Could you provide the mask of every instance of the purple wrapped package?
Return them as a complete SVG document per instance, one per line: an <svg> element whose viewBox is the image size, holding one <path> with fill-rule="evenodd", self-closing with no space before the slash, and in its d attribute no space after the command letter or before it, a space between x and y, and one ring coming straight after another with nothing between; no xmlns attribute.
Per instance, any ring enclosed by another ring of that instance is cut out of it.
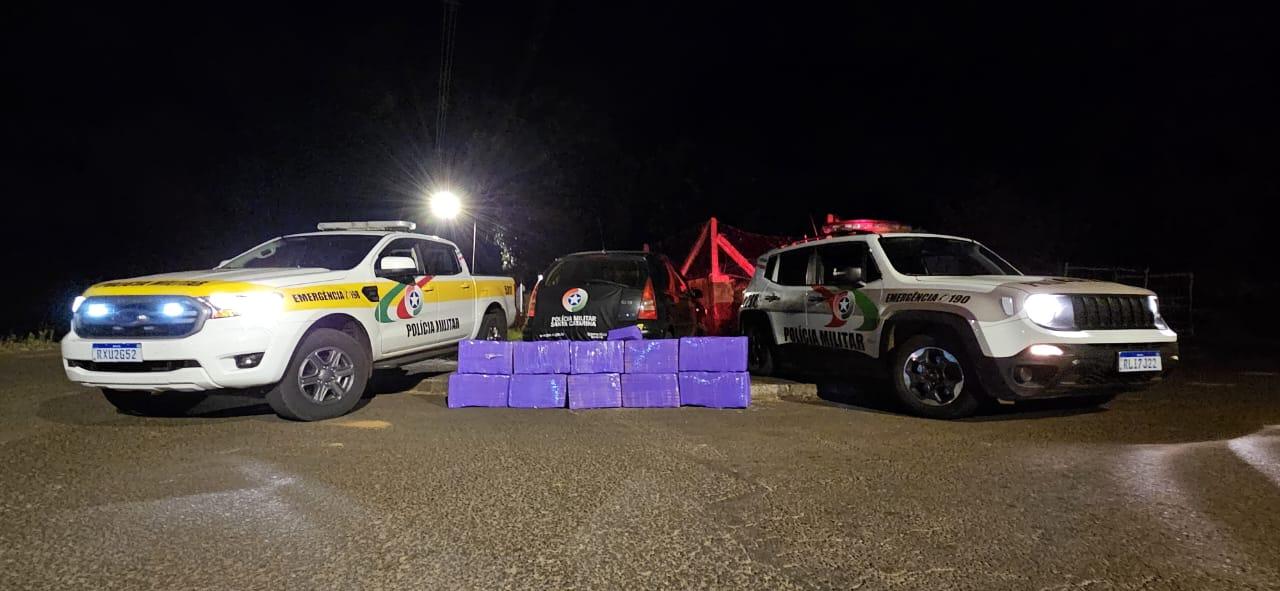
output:
<svg viewBox="0 0 1280 591"><path fill-rule="evenodd" d="M750 378L747 372L720 373L710 372L680 372L679 377L679 385L681 404L691 406L702 406L716 408L746 408L750 402Z"/></svg>
<svg viewBox="0 0 1280 591"><path fill-rule="evenodd" d="M614 341L624 341L639 340L643 339L643 335L639 327L633 325L614 329L607 331L607 340Z"/></svg>
<svg viewBox="0 0 1280 591"><path fill-rule="evenodd" d="M630 374L657 374L674 373L679 370L679 341L672 339L655 340L627 341L624 346L624 372Z"/></svg>
<svg viewBox="0 0 1280 591"><path fill-rule="evenodd" d="M679 352L679 371L722 372L744 372L747 368L747 337L685 337L680 339Z"/></svg>
<svg viewBox="0 0 1280 591"><path fill-rule="evenodd" d="M680 395L677 374L673 373L663 374L625 374L621 375L622 395L622 406L630 408L661 407L680 407Z"/></svg>
<svg viewBox="0 0 1280 591"><path fill-rule="evenodd" d="M492 375L455 373L449 376L447 402L449 408L455 408L471 406L488 407L508 407L508 392L510 376L504 375Z"/></svg>
<svg viewBox="0 0 1280 591"><path fill-rule="evenodd" d="M586 374L621 373L624 369L623 341L571 341L571 373L576 374Z"/></svg>
<svg viewBox="0 0 1280 591"><path fill-rule="evenodd" d="M464 340L459 343L459 350L458 373L470 374L511 375L513 366L512 361L512 343L504 341Z"/></svg>
<svg viewBox="0 0 1280 591"><path fill-rule="evenodd" d="M581 374L568 376L568 388L569 408L574 409L599 408L616 408L622 406L620 374L614 373L600 373L598 374Z"/></svg>
<svg viewBox="0 0 1280 591"><path fill-rule="evenodd" d="M513 342L514 374L569 374L571 369L570 354L570 341L560 340L552 341Z"/></svg>
<svg viewBox="0 0 1280 591"><path fill-rule="evenodd" d="M513 408L565 408L567 398L567 376L550 374L519 374L511 376L509 392L509 406Z"/></svg>

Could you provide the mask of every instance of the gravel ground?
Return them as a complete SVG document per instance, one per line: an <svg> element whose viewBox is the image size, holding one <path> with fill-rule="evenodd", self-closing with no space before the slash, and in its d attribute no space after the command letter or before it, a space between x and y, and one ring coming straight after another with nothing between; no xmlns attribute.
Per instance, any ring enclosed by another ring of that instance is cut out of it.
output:
<svg viewBox="0 0 1280 591"><path fill-rule="evenodd" d="M0 363L0 589L332 589L671 588L1012 589L1280 589L1280 376L1274 362L1191 365L1164 385L1090 411L1043 403L960 422L927 421L891 412L870 394L833 382L818 385L826 398L763 401L746 410L674 409L584 411L444 408L444 397L422 390L380 394L345 419L306 424L281 421L254 399L224 397L203 402L192 416L167 419L120 415L96 392L67 383L53 354L8 354Z"/></svg>

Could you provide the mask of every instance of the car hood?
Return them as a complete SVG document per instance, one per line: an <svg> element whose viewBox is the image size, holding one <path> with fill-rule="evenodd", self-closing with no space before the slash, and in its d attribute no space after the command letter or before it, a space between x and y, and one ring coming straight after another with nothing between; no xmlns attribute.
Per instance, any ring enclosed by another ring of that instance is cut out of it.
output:
<svg viewBox="0 0 1280 591"><path fill-rule="evenodd" d="M1141 288L1117 283L1070 277L987 275L983 276L944 276L912 277L923 287L927 286L947 289L989 292L999 288L1015 289L1027 293L1130 295L1152 295L1151 291Z"/></svg>
<svg viewBox="0 0 1280 591"><path fill-rule="evenodd" d="M334 271L318 268L254 268L250 269L215 269L158 274L104 282L94 285L87 291L85 295L179 295L202 296L218 292L248 291L258 289L280 288L339 281L346 276L347 271Z"/></svg>

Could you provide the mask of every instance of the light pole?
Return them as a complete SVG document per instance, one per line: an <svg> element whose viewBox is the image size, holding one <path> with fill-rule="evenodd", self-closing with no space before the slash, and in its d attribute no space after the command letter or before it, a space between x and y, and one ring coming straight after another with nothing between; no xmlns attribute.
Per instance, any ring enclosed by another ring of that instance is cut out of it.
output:
<svg viewBox="0 0 1280 591"><path fill-rule="evenodd" d="M447 221L451 221L457 218L463 211L461 199L452 191L440 190L431 194L428 201L430 211L433 216ZM476 217L472 216L473 222L472 256L470 261L471 273L475 273L476 260L477 222Z"/></svg>

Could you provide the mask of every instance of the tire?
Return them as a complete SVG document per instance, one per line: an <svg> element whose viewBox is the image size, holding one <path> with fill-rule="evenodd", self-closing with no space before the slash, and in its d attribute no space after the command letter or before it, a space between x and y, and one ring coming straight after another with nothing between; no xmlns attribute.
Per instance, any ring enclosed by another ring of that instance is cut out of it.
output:
<svg viewBox="0 0 1280 591"><path fill-rule="evenodd" d="M295 351L282 380L268 392L266 399L271 408L282 418L301 421L314 421L338 417L351 411L360 401L368 384L372 368L370 355L356 339L342 331L318 327L306 335Z"/></svg>
<svg viewBox="0 0 1280 591"><path fill-rule="evenodd" d="M103 396L116 408L122 413L141 416L164 417L172 417L183 416L206 398L201 394L178 392L166 392L160 393L145 391L133 391L106 389L102 389Z"/></svg>
<svg viewBox="0 0 1280 591"><path fill-rule="evenodd" d="M939 334L914 335L895 348L889 373L893 389L900 402L913 414L929 418L948 420L971 416L981 407L986 398L980 391L974 366L959 343L947 335Z"/></svg>
<svg viewBox="0 0 1280 591"><path fill-rule="evenodd" d="M771 375L776 371L777 349L767 320L749 322L746 333L748 340L748 370L750 374L765 376Z"/></svg>
<svg viewBox="0 0 1280 591"><path fill-rule="evenodd" d="M486 313L482 319L477 335L477 339L497 341L503 341L507 340L507 325L504 311L496 309Z"/></svg>

